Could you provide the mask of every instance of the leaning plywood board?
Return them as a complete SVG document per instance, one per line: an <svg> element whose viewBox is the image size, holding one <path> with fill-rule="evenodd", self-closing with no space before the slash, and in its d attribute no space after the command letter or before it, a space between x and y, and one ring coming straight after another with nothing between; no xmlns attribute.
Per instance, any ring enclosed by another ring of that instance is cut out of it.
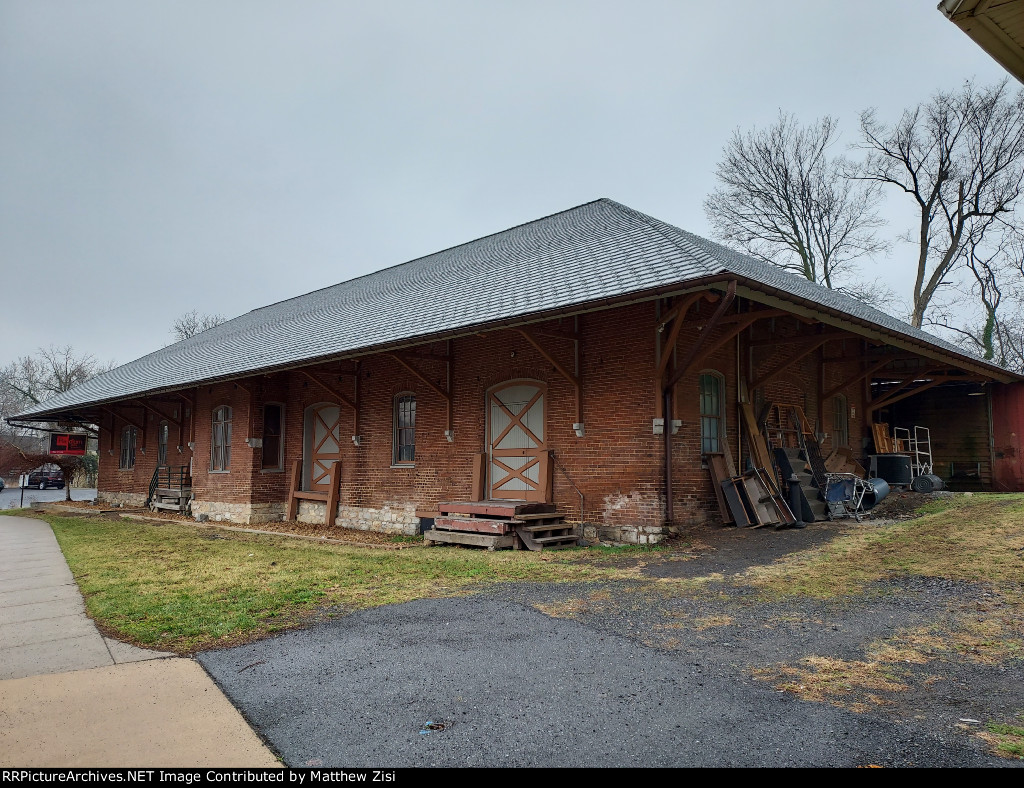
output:
<svg viewBox="0 0 1024 788"><path fill-rule="evenodd" d="M772 461L768 449L753 412L752 406L748 403L741 403L741 408L748 445L752 456L753 464L758 467L772 467Z"/></svg>
<svg viewBox="0 0 1024 788"><path fill-rule="evenodd" d="M758 524L757 518L751 507L748 496L744 487L742 477L737 477L723 482L721 486L730 511L737 526L753 526Z"/></svg>
<svg viewBox="0 0 1024 788"><path fill-rule="evenodd" d="M774 506L768 508L772 501L770 494L766 491L758 478L751 473L743 475L743 485L747 493L748 500L752 506L757 522L757 526L771 525L778 524L780 521L774 510Z"/></svg>
<svg viewBox="0 0 1024 788"><path fill-rule="evenodd" d="M724 524L733 524L735 520L730 510L721 485L733 476L728 471L726 457L721 453L710 453L707 455L708 461L708 468L715 491L720 513Z"/></svg>

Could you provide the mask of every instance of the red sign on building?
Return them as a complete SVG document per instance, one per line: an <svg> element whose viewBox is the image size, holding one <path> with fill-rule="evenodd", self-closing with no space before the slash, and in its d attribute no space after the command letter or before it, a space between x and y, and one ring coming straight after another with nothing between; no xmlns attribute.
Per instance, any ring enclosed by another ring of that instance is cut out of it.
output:
<svg viewBox="0 0 1024 788"><path fill-rule="evenodd" d="M50 435L50 446L49 453L52 455L62 455L81 456L86 454L87 435L81 434L60 434L56 433Z"/></svg>

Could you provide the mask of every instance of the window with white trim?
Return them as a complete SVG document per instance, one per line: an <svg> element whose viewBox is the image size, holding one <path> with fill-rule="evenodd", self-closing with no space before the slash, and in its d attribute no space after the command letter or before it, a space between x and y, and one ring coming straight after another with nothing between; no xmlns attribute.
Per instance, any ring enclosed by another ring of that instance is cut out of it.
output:
<svg viewBox="0 0 1024 788"><path fill-rule="evenodd" d="M415 436L416 402L415 394L404 393L396 396L394 402L394 439L393 464L398 465L410 465L414 463L415 457Z"/></svg>
<svg viewBox="0 0 1024 788"><path fill-rule="evenodd" d="M284 406L279 403L266 403L263 407L262 457L261 464L262 470L279 470L283 468L283 450Z"/></svg>
<svg viewBox="0 0 1024 788"><path fill-rule="evenodd" d="M121 433L119 468L126 470L133 469L135 465L137 434L137 428L133 426L125 426Z"/></svg>
<svg viewBox="0 0 1024 788"><path fill-rule="evenodd" d="M719 374L712 371L699 375L699 410L701 445L701 453L718 452L722 451L724 432L724 378Z"/></svg>
<svg viewBox="0 0 1024 788"><path fill-rule="evenodd" d="M229 406L220 406L213 411L211 449L211 471L228 471L230 466L231 444L231 425L232 411Z"/></svg>

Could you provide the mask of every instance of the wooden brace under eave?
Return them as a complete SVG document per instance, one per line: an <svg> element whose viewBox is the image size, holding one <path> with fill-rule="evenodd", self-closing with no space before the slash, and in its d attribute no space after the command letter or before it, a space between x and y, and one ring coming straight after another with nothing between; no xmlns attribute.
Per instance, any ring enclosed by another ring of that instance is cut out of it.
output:
<svg viewBox="0 0 1024 788"><path fill-rule="evenodd" d="M518 327L517 331L536 349L538 353L554 367L556 371L572 385L574 390L575 410L575 417L574 428L579 436L582 431L583 418L582 409L582 399L581 384L578 368L575 374L571 373L541 345L535 336L528 329ZM564 337L578 342L578 337Z"/></svg>
<svg viewBox="0 0 1024 788"><path fill-rule="evenodd" d="M444 356L436 356L432 357L428 354L419 354L411 356L407 352L406 357L415 357L445 362L448 391L443 389L432 381L428 377L405 360L397 353L393 352L386 354L426 385L433 391L444 399L446 403L446 422L445 437L449 442L453 442L453 398L451 392L451 353L449 348L449 353Z"/></svg>

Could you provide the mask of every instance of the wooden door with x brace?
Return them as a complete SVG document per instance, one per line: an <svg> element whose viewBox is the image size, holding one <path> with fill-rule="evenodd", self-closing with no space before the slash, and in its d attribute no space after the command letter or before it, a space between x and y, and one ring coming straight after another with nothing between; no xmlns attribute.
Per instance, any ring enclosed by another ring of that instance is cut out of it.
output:
<svg viewBox="0 0 1024 788"><path fill-rule="evenodd" d="M548 497L546 430L546 387L539 383L515 381L503 384L488 393L488 433L490 498L544 502Z"/></svg>
<svg viewBox="0 0 1024 788"><path fill-rule="evenodd" d="M340 407L332 403L322 403L308 408L306 412L305 437L305 466L306 470L305 489L313 491L328 492L330 488L330 476L332 465L342 460L340 413Z"/></svg>

